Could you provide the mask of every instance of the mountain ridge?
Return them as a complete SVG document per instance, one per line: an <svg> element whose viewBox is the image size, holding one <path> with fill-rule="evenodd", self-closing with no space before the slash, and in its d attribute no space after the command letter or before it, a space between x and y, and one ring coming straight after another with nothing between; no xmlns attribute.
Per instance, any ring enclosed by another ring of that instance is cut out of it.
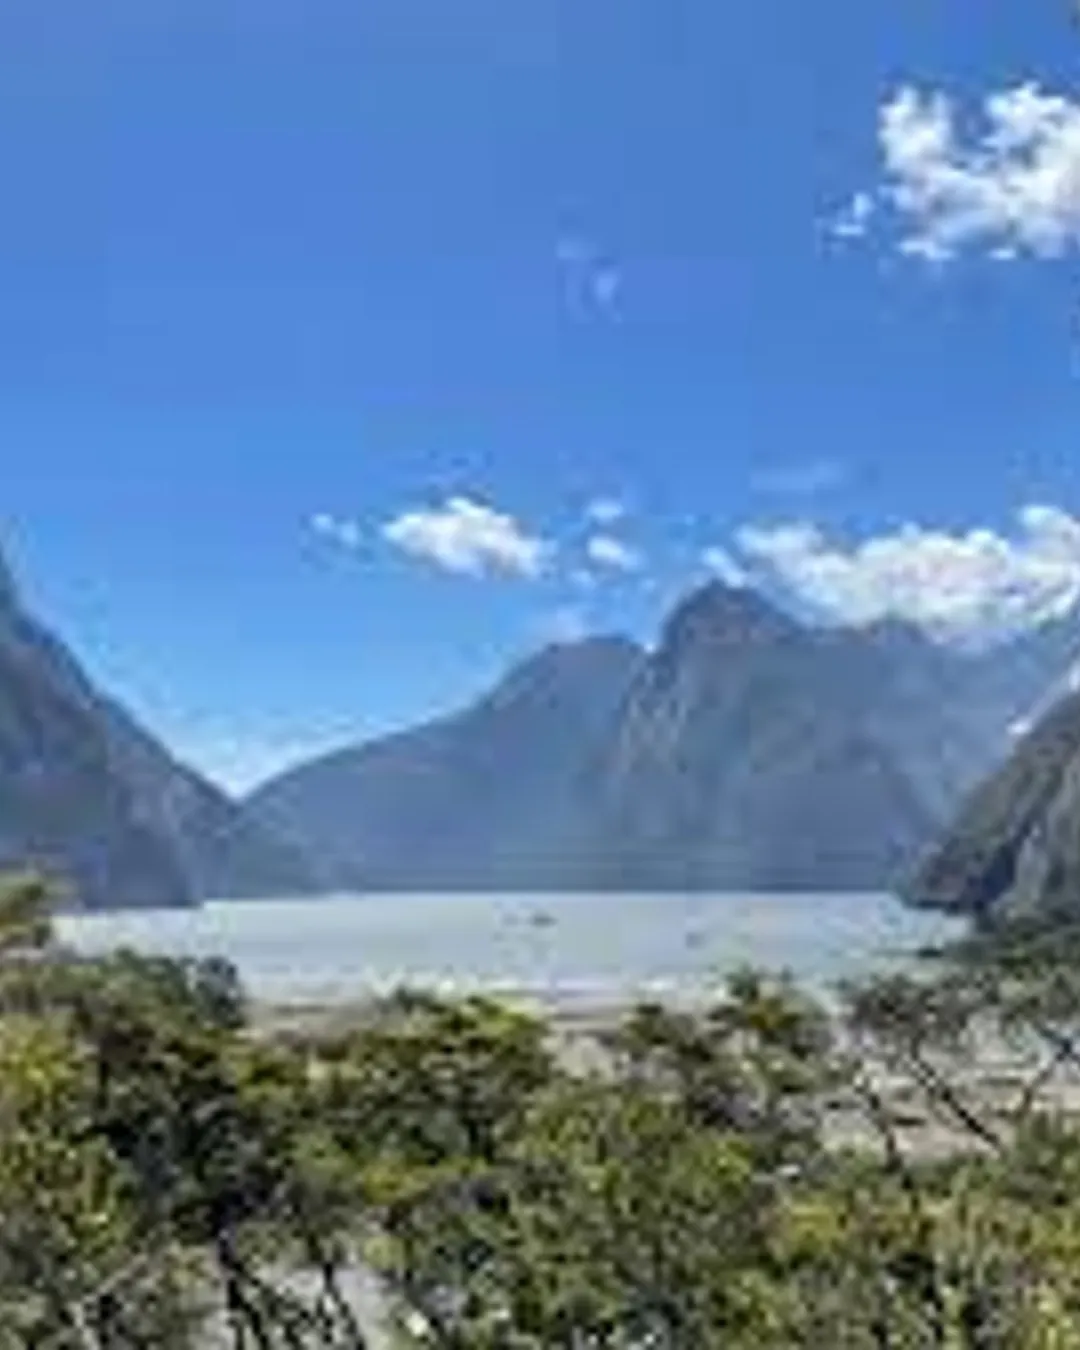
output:
<svg viewBox="0 0 1080 1350"><path fill-rule="evenodd" d="M247 802L256 816L309 851L368 871L374 889L485 889L511 879L522 889L879 888L899 883L974 785L1007 753L1010 723L1051 678L1051 644L1042 638L993 659L948 650L911 624L889 619L863 628L808 626L756 590L713 581L685 595L668 615L652 648L622 645L617 675L593 692L604 712L568 743L565 720L544 733L563 739L559 772L546 780L520 746L529 742L528 692L539 670L565 668L575 644L563 644L518 664L497 686L457 713L295 766L262 786Z"/></svg>
<svg viewBox="0 0 1080 1350"><path fill-rule="evenodd" d="M191 906L204 899L316 889L312 870L301 856L272 839L217 787L175 758L118 703L100 691L61 639L27 610L10 565L0 557L0 867L35 866L60 879L70 891L69 900L86 908Z"/></svg>

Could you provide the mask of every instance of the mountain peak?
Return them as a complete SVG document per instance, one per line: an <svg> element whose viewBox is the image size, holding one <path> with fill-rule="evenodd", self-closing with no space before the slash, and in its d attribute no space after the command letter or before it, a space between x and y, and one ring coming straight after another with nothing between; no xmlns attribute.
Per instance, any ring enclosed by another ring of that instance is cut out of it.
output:
<svg viewBox="0 0 1080 1350"><path fill-rule="evenodd" d="M629 678L630 671L645 654L630 638L616 635L595 635L576 640L550 643L517 663L484 700L488 705L512 703L546 689L575 690Z"/></svg>
<svg viewBox="0 0 1080 1350"><path fill-rule="evenodd" d="M801 631L801 626L752 587L733 587L721 581L712 581L692 592L678 605L665 626L662 646L682 648L699 644L733 646L742 646L762 642L769 643L789 637Z"/></svg>

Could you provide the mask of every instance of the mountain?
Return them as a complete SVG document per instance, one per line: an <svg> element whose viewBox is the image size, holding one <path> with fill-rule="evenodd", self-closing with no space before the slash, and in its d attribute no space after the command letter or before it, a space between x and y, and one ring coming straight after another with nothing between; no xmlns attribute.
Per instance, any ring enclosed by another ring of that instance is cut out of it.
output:
<svg viewBox="0 0 1080 1350"><path fill-rule="evenodd" d="M936 646L914 629L893 623L859 631L804 627L751 589L733 589L716 582L691 595L673 614L651 659L640 669L596 776L597 824L592 878L597 886L660 889L870 889L889 885L934 834L964 788L987 768L1005 729L963 696L971 672L965 660Z"/></svg>
<svg viewBox="0 0 1080 1350"><path fill-rule="evenodd" d="M1048 688L1062 644L1041 639L991 660L942 648L911 626L890 621L855 630L805 626L755 591L713 583L688 596L670 617L653 652L610 638L551 648L515 670L497 689L458 715L302 765L265 785L247 804L253 816L335 870L347 864L373 889L875 889L894 883L939 833L967 791L1008 752L1008 728Z"/></svg>
<svg viewBox="0 0 1080 1350"><path fill-rule="evenodd" d="M63 643L26 611L7 565L0 563L0 867L32 864L69 881L79 903L87 908L191 905L201 898L295 893L316 888L311 869L295 850L272 837L215 787L179 763L110 698L98 691Z"/></svg>
<svg viewBox="0 0 1080 1350"><path fill-rule="evenodd" d="M464 712L305 764L265 785L248 800L248 810L267 827L297 841L305 853L332 868L361 872L369 889L418 890L550 889L574 884L573 869L588 805L581 796L585 767L602 744L644 653L632 643L617 637L551 646L513 670L497 687Z"/></svg>
<svg viewBox="0 0 1080 1350"><path fill-rule="evenodd" d="M157 740L137 724L121 706L101 698L99 709L113 767L128 785L139 821L170 843L190 891L201 899L248 899L296 896L330 889L328 882L320 879L318 870L298 848L274 834L213 784L177 760Z"/></svg>
<svg viewBox="0 0 1080 1350"><path fill-rule="evenodd" d="M1080 693L1071 692L1055 705L1017 745L1009 759L970 796L955 822L923 861L904 889L914 903L988 916L1042 915L1080 910Z"/></svg>

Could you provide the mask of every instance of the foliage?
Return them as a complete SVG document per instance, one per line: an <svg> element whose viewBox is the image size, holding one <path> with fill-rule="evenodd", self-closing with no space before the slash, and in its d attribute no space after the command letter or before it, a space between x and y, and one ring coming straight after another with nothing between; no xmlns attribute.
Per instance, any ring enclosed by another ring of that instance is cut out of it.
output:
<svg viewBox="0 0 1080 1350"><path fill-rule="evenodd" d="M907 972L843 991L839 1014L816 1004L789 981L743 970L697 1012L643 1003L600 1037L604 1054L588 1072L559 1054L547 1023L488 999L449 1000L407 991L373 1005L345 1032L269 1037L258 1029L233 971L221 962L179 962L119 953L91 962L61 951L50 928L48 889L24 877L0 889L0 1350L300 1350L373 1345L371 1319L353 1297L358 1272L374 1272L407 1342L457 1350L1059 1350L1080 1346L1080 1133L1074 1115L1080 1021L1077 946L1066 932L979 934ZM972 1070L1007 1052L1014 1064L994 1095Z"/></svg>

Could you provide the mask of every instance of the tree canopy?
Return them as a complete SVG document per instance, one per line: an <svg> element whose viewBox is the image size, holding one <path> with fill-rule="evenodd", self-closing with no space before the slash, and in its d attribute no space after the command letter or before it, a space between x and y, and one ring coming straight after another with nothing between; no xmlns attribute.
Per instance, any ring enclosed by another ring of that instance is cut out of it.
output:
<svg viewBox="0 0 1080 1350"><path fill-rule="evenodd" d="M695 1012L643 1003L606 1031L588 1068L562 1055L546 1021L495 1001L404 991L376 1002L347 1029L268 1035L228 964L116 954L88 961L61 950L50 927L48 889L22 876L0 887L0 1350L353 1350L426 1345L446 1350L930 1350L1055 1350L1080 1345L1080 1132L1073 1111L1080 1053L1076 945L1066 933L972 939L908 969L844 991L839 1011L822 1007L785 977L737 971Z"/></svg>

